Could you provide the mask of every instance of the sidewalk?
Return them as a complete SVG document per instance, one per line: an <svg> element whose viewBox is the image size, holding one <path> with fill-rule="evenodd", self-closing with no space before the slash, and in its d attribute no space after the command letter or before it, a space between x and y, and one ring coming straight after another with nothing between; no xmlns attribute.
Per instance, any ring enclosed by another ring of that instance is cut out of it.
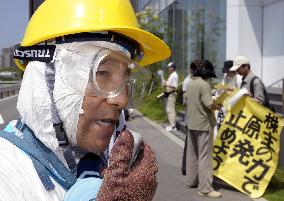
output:
<svg viewBox="0 0 284 201"><path fill-rule="evenodd" d="M173 133L167 131L163 128L164 124L158 124L144 117L140 114L136 112L135 118L127 122L127 128L139 132L144 138L147 143L151 145L154 150L156 154L159 168L158 177L158 186L156 194L153 201L208 201L213 199L205 198L201 197L196 194L197 190L196 188L189 189L185 187L185 176L182 175L181 170L182 153L183 151L184 141L185 135L178 131ZM225 201L249 201L253 200L253 199L221 182L214 182L214 188L218 190L223 194L222 198L214 200ZM256 199L256 201L265 201L265 199Z"/></svg>

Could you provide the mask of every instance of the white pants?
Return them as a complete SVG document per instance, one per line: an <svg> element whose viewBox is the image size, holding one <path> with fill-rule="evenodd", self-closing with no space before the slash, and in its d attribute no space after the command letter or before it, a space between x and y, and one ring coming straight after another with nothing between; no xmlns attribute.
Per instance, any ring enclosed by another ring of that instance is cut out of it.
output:
<svg viewBox="0 0 284 201"><path fill-rule="evenodd" d="M173 128L176 124L176 117L175 106L177 93L175 92L174 92L170 94L166 100L166 111L169 123Z"/></svg>

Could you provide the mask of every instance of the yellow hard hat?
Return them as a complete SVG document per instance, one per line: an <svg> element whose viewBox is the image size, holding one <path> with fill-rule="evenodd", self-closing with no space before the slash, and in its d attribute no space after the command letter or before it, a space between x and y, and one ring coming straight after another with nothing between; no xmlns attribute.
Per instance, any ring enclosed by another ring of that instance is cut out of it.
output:
<svg viewBox="0 0 284 201"><path fill-rule="evenodd" d="M32 16L26 30L21 46L31 46L54 38L71 34L90 32L111 31L125 36L137 42L140 46L143 52L143 58L138 62L141 66L145 66L160 61L169 57L171 53L170 49L162 40L150 33L139 28L139 26L134 12L129 0L45 0Z"/></svg>

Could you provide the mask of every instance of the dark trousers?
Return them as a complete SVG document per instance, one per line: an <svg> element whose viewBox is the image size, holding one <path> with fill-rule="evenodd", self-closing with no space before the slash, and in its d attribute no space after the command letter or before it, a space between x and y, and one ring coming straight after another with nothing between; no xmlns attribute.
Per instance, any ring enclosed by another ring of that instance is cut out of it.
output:
<svg viewBox="0 0 284 201"><path fill-rule="evenodd" d="M181 170L183 175L186 175L186 158L187 144L187 135L186 135L184 148L183 153L182 162L182 166Z"/></svg>

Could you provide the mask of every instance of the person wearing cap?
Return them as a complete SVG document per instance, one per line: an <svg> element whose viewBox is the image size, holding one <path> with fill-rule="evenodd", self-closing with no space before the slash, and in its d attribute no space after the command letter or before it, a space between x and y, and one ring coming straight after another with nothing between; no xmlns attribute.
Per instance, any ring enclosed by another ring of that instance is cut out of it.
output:
<svg viewBox="0 0 284 201"><path fill-rule="evenodd" d="M166 82L165 80L163 83L165 90L164 94L165 96L165 107L169 124L166 128L167 131L175 131L177 130L176 125L176 116L175 107L177 95L178 79L178 75L176 72L176 66L173 62L169 62L171 63L168 63L167 68L169 75L169 76Z"/></svg>
<svg viewBox="0 0 284 201"><path fill-rule="evenodd" d="M211 78L215 78L216 76L213 65L209 60L193 60L190 66L190 70L192 75L191 82L186 92L187 100L187 133L186 168L186 186L189 188L193 188L197 187L199 196L213 198L218 198L223 195L219 192L215 191L212 186L213 178L212 154L213 150L213 130L215 123L214 109L220 109L220 106L214 103L212 97L210 84L208 82Z"/></svg>
<svg viewBox="0 0 284 201"><path fill-rule="evenodd" d="M227 60L224 62L223 69L224 76L221 82L221 87L217 89L214 97L213 98L217 99L224 91L228 91L226 92L231 93L234 89L239 88L240 88L241 80L241 76L236 73L236 71L230 71L230 69L233 65L233 61L231 60ZM219 111L215 111L216 122L217 122L215 127L214 128L214 139L215 139L218 133L219 128L225 117L227 113L227 111L225 107L221 107Z"/></svg>
<svg viewBox="0 0 284 201"><path fill-rule="evenodd" d="M249 61L247 57L243 56L237 56L233 61L233 65L230 69L230 71L235 71L240 75L242 76L242 82L240 86L240 88L245 88L247 89L249 93L248 95L252 96L256 101L262 104L265 104L265 89L264 85L261 80L261 79L256 76L251 70Z"/></svg>
<svg viewBox="0 0 284 201"><path fill-rule="evenodd" d="M105 1L97 0L45 0L33 15L29 22L23 39L20 45L15 48L14 55L17 64L24 70L24 74L18 98L17 109L20 115L19 119L11 122L6 126L5 130L0 132L0 173L0 200L11 201L56 201L95 200L99 201L126 200L147 201L153 198L157 187L156 174L158 170L154 153L151 147L144 141L142 136L133 131L126 130L123 122L122 109L129 105L135 105L141 98L146 74L145 66L163 60L170 56L170 50L166 44L158 38L150 33L139 28L133 8L128 0ZM27 67L22 64L28 61Z"/></svg>

